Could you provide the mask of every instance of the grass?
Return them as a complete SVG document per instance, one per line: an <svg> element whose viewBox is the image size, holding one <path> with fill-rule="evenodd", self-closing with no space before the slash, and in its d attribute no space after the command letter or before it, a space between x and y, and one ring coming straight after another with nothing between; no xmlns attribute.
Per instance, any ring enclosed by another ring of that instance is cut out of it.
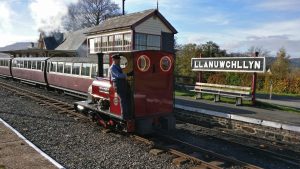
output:
<svg viewBox="0 0 300 169"><path fill-rule="evenodd" d="M295 97L300 97L300 95L299 94L285 93L275 93L277 92L274 93L273 91L272 95L284 96ZM262 94L268 94L268 95L271 93L264 91L258 91L255 93Z"/></svg>
<svg viewBox="0 0 300 169"><path fill-rule="evenodd" d="M278 110L288 112L300 113L300 110L291 107L278 105L267 103L257 101L255 105L252 105L252 102L249 100L243 100L243 106L253 107L270 110ZM183 96L193 98L195 98L195 92L183 90L175 90L175 96ZM225 103L234 104L235 104L235 100L236 99L232 98L221 97L221 102ZM214 99L213 95L209 94L202 94L202 99L207 100L213 101Z"/></svg>

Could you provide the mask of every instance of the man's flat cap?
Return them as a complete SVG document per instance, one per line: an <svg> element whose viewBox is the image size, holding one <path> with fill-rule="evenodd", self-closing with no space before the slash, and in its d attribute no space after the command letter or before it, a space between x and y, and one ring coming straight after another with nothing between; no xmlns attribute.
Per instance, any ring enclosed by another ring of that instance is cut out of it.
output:
<svg viewBox="0 0 300 169"><path fill-rule="evenodd" d="M111 56L113 59L120 59L120 54L115 54Z"/></svg>

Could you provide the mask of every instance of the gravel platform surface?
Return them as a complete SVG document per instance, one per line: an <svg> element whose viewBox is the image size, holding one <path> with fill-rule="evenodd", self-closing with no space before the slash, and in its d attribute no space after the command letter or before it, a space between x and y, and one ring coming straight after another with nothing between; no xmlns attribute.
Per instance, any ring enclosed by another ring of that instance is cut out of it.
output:
<svg viewBox="0 0 300 169"><path fill-rule="evenodd" d="M92 122L88 123L84 123L74 120L74 119L63 114L58 114L50 108L43 107L26 98L22 98L15 96L11 93L0 88L0 117L12 126L47 154L53 158L58 162L67 168L81 169L98 168L178 168L171 164L173 157L170 155L164 154L157 156L149 154L150 147L148 147L144 144L135 141L131 138L117 133L105 133L101 132L101 128Z"/></svg>

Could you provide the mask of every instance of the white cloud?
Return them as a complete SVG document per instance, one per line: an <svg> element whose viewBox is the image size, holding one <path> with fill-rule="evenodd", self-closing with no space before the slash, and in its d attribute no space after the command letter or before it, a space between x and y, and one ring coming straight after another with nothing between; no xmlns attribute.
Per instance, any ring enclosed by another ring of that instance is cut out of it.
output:
<svg viewBox="0 0 300 169"><path fill-rule="evenodd" d="M0 31L3 32L1 31L6 31L10 29L11 29L12 25L11 20L12 22L12 16L13 14L11 9L10 8L9 4L5 1L1 2L0 3L0 22L1 20L0 25Z"/></svg>
<svg viewBox="0 0 300 169"><path fill-rule="evenodd" d="M0 47L4 46L20 41L32 41L37 39L37 36L27 35L22 34L22 32L18 32L14 31L14 22L16 15L13 11L12 5L12 1L1 1L0 4L0 37L1 35L0 42Z"/></svg>
<svg viewBox="0 0 300 169"><path fill-rule="evenodd" d="M67 6L68 4L73 2L77 2L77 0L33 0L29 5L29 10L30 8L32 18L33 18L35 23L34 26L36 30L40 29L46 32L49 32L55 30L63 30L62 23L62 19L67 13Z"/></svg>
<svg viewBox="0 0 300 169"><path fill-rule="evenodd" d="M221 46L221 48L225 49L230 52L244 52L252 46L262 47L267 50L271 52L274 56L281 47L285 47L292 57L300 57L300 19L295 20L290 20L278 22L269 22L264 24L258 25L253 28L238 28L234 29L230 28L214 33L206 32L196 33L198 32L181 32L179 35L179 43L194 43L201 44L205 43L210 40L215 42Z"/></svg>
<svg viewBox="0 0 300 169"><path fill-rule="evenodd" d="M298 0L264 0L257 4L256 7L266 10L286 11L295 10L299 11L300 1Z"/></svg>

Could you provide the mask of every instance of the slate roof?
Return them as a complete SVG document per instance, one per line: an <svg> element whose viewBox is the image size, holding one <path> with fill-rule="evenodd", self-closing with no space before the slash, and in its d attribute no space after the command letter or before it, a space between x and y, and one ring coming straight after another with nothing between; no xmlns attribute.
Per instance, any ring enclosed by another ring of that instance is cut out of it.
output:
<svg viewBox="0 0 300 169"><path fill-rule="evenodd" d="M44 37L44 42L47 50L53 50L59 45L55 38L52 36L50 37Z"/></svg>
<svg viewBox="0 0 300 169"><path fill-rule="evenodd" d="M134 27L145 20L152 16L156 14L167 26L173 33L177 33L176 29L160 14L158 10L154 9L151 9L143 11L129 14L128 14L110 18L104 21L97 26L94 27L89 31L85 33L90 34L94 33L118 29L122 29Z"/></svg>
<svg viewBox="0 0 300 169"><path fill-rule="evenodd" d="M10 58L10 55L9 54L1 53L0 54L0 58Z"/></svg>
<svg viewBox="0 0 300 169"><path fill-rule="evenodd" d="M21 50L31 48L32 44L33 43L35 49L37 47L37 43L30 42L17 42L12 44L11 44L4 47L0 47L0 51L4 51L15 50Z"/></svg>
<svg viewBox="0 0 300 169"><path fill-rule="evenodd" d="M83 34L86 32L90 30L92 28L86 28L84 29L78 30L73 32L69 32L65 34L65 38L64 41L54 50L73 50L75 51L79 49L82 44L83 44L86 39L86 34Z"/></svg>

